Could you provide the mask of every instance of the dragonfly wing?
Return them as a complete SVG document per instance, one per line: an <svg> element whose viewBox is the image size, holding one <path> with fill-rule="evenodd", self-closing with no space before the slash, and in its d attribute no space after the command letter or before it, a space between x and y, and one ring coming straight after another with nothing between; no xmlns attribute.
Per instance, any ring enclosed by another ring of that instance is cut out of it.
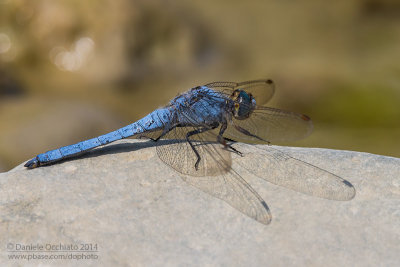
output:
<svg viewBox="0 0 400 267"><path fill-rule="evenodd" d="M221 144L207 140L213 138L215 141L216 135L209 133L200 134L193 142L193 144L201 158L197 171L195 165L197 158L190 145L185 138L187 133L197 129L192 127L183 127L172 130L165 138L174 140L167 140L164 144L157 146L157 154L162 161L177 171L183 174L182 178L184 181L208 194L224 201L244 214L264 224L269 224L271 220L271 214L267 205L265 202L250 185L231 168L231 152L225 149Z"/></svg>
<svg viewBox="0 0 400 267"><path fill-rule="evenodd" d="M311 119L305 115L273 108L257 106L249 118L242 120L232 119L232 123L230 124L225 132L224 137L226 137L237 141L249 143L266 143L254 136L256 136L266 141L271 142L295 141L307 137L312 132L313 126ZM247 135L240 131L234 126L238 126L243 129L252 134L253 136Z"/></svg>
<svg viewBox="0 0 400 267"><path fill-rule="evenodd" d="M351 183L336 175L311 164L295 158L277 149L268 146L264 148L260 148L252 145L240 144L239 150L244 153L247 160L245 164L239 158L238 163L248 171L261 178L271 183L291 189L305 194L332 200L341 200L343 201L352 199L355 195L355 189Z"/></svg>
<svg viewBox="0 0 400 267"><path fill-rule="evenodd" d="M177 127L172 130L163 137L165 143L157 146L157 154L162 161L183 175L183 180L195 187L207 193L224 201L241 212L258 221L264 224L268 224L271 220L271 215L268 207L265 202L250 185L231 168L232 163L231 152L227 150L224 146L217 142L217 136L209 126L199 124L199 127ZM210 130L189 137L200 158L197 170L195 167L197 156L186 138L189 133L200 129L206 129ZM189 110L185 115L188 118L192 118Z"/></svg>
<svg viewBox="0 0 400 267"><path fill-rule="evenodd" d="M248 183L233 170L229 172L218 176L208 177L204 177L184 176L183 180L200 190L224 201L239 211L248 216L264 224L269 224L272 217L269 209L266 203Z"/></svg>
<svg viewBox="0 0 400 267"><path fill-rule="evenodd" d="M240 83L234 82L215 82L207 84L204 86L214 89L223 93L228 97L232 94L234 90L240 89L252 94L256 101L258 105L262 105L266 103L273 97L275 90L275 86L272 80L268 79L261 80L257 80L241 82Z"/></svg>
<svg viewBox="0 0 400 267"><path fill-rule="evenodd" d="M162 161L180 173L193 176L214 176L223 174L229 172L231 165L231 153L215 140L217 140L217 136L209 132L205 132L188 137L192 141L193 149L186 138L188 133L201 129L197 127L176 127L164 136L162 139L169 139L163 143L157 146L157 154ZM200 158L197 169L194 167L198 159L196 152Z"/></svg>
<svg viewBox="0 0 400 267"><path fill-rule="evenodd" d="M161 136L161 135L163 131L163 129L159 129L161 130L151 131L147 131L138 135L136 135L133 137L140 139L147 138L155 140L156 139Z"/></svg>

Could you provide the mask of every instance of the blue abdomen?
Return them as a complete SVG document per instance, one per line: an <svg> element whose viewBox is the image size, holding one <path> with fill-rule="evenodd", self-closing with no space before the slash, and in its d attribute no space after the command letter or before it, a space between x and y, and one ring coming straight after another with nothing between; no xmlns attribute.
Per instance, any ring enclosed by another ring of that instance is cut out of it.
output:
<svg viewBox="0 0 400 267"><path fill-rule="evenodd" d="M162 108L152 112L143 118L129 125L109 133L87 140L71 145L58 148L38 155L26 163L24 167L33 168L59 161L68 157L75 156L99 146L104 145L125 138L141 135L162 129L167 125L171 124L171 120L172 114L170 108Z"/></svg>

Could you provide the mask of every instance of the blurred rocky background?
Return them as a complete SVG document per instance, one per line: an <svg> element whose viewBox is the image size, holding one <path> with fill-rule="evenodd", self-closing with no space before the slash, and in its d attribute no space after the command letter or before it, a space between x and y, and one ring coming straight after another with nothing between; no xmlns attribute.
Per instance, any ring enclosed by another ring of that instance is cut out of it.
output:
<svg viewBox="0 0 400 267"><path fill-rule="evenodd" d="M321 147L362 151L400 157L400 2L396 0L308 1L231 1L103 0L70 1L52 0L0 0L0 171L5 171L39 153L101 134L132 122L166 103L178 93L195 86L218 80L238 81L271 77L277 84L276 96L269 105L308 114L313 119L315 127L314 134L306 140L289 145Z"/></svg>

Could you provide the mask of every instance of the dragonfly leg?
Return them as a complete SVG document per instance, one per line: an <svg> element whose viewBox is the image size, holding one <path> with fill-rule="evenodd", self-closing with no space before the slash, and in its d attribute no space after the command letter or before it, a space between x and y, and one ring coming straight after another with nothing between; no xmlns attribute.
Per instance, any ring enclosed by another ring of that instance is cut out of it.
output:
<svg viewBox="0 0 400 267"><path fill-rule="evenodd" d="M205 127L192 131L188 132L186 135L186 139L189 144L194 152L197 158L195 165L195 169L198 170L198 165L201 159L200 155L193 144L192 145L192 141L188 138L191 136L205 132L213 129L217 128L219 124L217 123L212 125L210 126L212 127Z"/></svg>
<svg viewBox="0 0 400 267"><path fill-rule="evenodd" d="M239 151L226 142L227 140L227 139L223 137L223 134L227 128L227 123L225 122L226 123L222 123L220 131L218 136L217 137L217 141L223 145L224 145L224 147L229 149L233 152L241 156L243 156L243 154Z"/></svg>
<svg viewBox="0 0 400 267"><path fill-rule="evenodd" d="M239 126L235 125L234 126L236 129L237 130L242 133L249 136L256 138L262 141L268 143L266 144L270 144L270 142L259 137L251 133L245 129Z"/></svg>

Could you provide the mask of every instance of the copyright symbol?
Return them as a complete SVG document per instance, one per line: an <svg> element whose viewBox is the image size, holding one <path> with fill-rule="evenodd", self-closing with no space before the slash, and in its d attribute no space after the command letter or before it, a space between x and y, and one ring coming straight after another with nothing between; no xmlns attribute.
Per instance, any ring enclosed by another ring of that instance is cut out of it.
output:
<svg viewBox="0 0 400 267"><path fill-rule="evenodd" d="M12 250L14 247L13 243L8 243L7 245L7 249L10 250Z"/></svg>

